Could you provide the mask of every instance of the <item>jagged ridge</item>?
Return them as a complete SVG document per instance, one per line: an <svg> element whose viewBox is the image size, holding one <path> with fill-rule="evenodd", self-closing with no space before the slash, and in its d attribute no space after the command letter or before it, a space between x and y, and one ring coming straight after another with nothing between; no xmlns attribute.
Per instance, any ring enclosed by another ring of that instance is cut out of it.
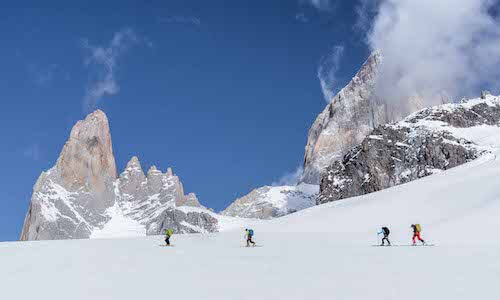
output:
<svg viewBox="0 0 500 300"><path fill-rule="evenodd" d="M202 232L212 232L217 230L217 220L209 210L201 206L195 194L185 195L180 179L170 169L164 174L153 166L145 177L138 159L134 156L128 164L126 169L118 179L113 151L108 119L104 112L97 110L75 125L71 132L70 137L64 146L55 166L48 171L41 174L34 187L32 197L20 238L26 240L88 238L96 235L115 234L113 224L119 223L123 226L129 225L143 229L137 230L146 234L159 234L162 229L170 227L179 233ZM189 212L184 207L193 207ZM127 230L127 228L118 228L118 230Z"/></svg>
<svg viewBox="0 0 500 300"><path fill-rule="evenodd" d="M321 192L318 200L319 204L361 195L373 192L404 183L452 168L475 159L491 150L487 144L488 135L494 135L499 131L500 117L500 98L484 94L483 97L458 104L448 104L422 110L411 115L402 121L393 124L380 126L372 131L361 143L350 150L341 161L337 161L330 165L322 176L320 188Z"/></svg>

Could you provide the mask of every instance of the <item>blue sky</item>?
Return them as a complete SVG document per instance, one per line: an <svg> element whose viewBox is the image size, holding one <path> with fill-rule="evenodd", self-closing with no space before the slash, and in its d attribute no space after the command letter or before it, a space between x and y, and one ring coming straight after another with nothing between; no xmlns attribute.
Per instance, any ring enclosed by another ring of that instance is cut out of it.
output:
<svg viewBox="0 0 500 300"><path fill-rule="evenodd" d="M2 108L0 112L0 162L3 170L0 174L0 240L14 240L18 238L29 203L33 186L40 173L54 165L74 123L95 107L105 111L110 121L114 152L120 173L133 154L139 157L145 171L153 164L164 171L170 166L180 177L187 192L196 192L203 204L219 211L254 188L275 182L301 165L308 130L317 115L326 105L317 75L319 63L340 45L344 48L342 58L332 79L335 87L341 87L352 77L370 52L356 26L355 4L345 0L330 7L320 7L323 1L263 1L87 1L83 2L53 1L48 2L30 1L3 3L0 15L3 42L0 51ZM112 55L97 60L91 56L96 50L110 48L113 37L124 34ZM111 60L112 70L102 65Z"/></svg>

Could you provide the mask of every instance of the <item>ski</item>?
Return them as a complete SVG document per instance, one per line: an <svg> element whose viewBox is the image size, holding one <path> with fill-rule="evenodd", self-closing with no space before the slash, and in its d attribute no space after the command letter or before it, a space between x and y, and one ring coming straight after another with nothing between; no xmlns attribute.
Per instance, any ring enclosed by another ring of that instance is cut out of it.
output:
<svg viewBox="0 0 500 300"><path fill-rule="evenodd" d="M434 244L430 244L418 245L414 245L409 244L405 245L389 245L391 246L385 245L370 245L373 247L428 247L437 246Z"/></svg>

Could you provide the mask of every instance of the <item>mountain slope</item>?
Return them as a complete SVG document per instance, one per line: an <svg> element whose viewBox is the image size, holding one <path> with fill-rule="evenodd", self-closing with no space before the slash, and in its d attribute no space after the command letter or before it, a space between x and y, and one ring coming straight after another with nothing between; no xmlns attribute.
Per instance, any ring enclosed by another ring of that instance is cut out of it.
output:
<svg viewBox="0 0 500 300"><path fill-rule="evenodd" d="M453 299L490 298L496 294L496 283L500 267L500 241L496 238L500 212L500 160L494 158L500 153L496 151L474 161L452 169L375 193L316 206L278 219L245 225L254 227L256 233L255 240L264 247L242 248L242 229L213 234L173 236L173 248L160 247L162 237L103 240L85 240L0 243L0 280L3 284L2 296L8 299L102 299L152 299L166 296L184 299L332 299ZM424 238L437 245L433 247L371 247L376 241L376 232L383 225L389 225L393 244L408 245L410 238L410 223L422 223ZM489 145L500 146L500 139L489 139Z"/></svg>
<svg viewBox="0 0 500 300"><path fill-rule="evenodd" d="M500 135L500 97L486 96L458 104L447 104L425 109L415 113L399 122L378 127L367 136L360 145L353 148L346 154L343 160L334 162L322 176L319 203L323 203L356 196L380 190L452 168L495 150L495 138ZM493 138L493 147L489 144Z"/></svg>
<svg viewBox="0 0 500 300"><path fill-rule="evenodd" d="M311 184L320 184L320 174L334 161L342 159L343 155L354 146L359 144L371 130L380 125L399 120L414 111L423 108L423 101L420 96L416 95L397 105L389 103L393 99L379 99L376 94L377 80L380 67L383 62L383 55L379 52L374 52L366 61L358 72L348 84L338 93L318 116L309 131L304 156L304 171L300 181Z"/></svg>
<svg viewBox="0 0 500 300"><path fill-rule="evenodd" d="M248 194L236 200L220 214L221 215L245 218L249 218L268 219L276 217L280 217L315 205L319 190L318 185L300 184L296 186L265 186L254 190Z"/></svg>

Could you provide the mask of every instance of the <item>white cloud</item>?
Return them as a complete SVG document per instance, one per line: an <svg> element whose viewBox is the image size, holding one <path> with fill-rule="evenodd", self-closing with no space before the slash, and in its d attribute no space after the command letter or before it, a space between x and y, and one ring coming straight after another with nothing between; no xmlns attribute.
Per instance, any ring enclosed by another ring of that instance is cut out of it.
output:
<svg viewBox="0 0 500 300"><path fill-rule="evenodd" d="M384 57L376 93L383 99L399 102L417 94L425 98L428 106L442 100L440 95L449 95L453 100L465 96L478 95L481 88L486 86L498 92L500 81L500 23L498 19L490 15L489 10L499 1L489 0L427 0L381 0L366 40L373 50L380 49Z"/></svg>
<svg viewBox="0 0 500 300"><path fill-rule="evenodd" d="M321 58L318 69L318 75L325 100L328 104L332 100L339 89L337 79L337 73L339 69L339 64L344 52L344 47L339 45L332 48L331 52L327 55Z"/></svg>
<svg viewBox="0 0 500 300"><path fill-rule="evenodd" d="M303 23L305 23L309 22L309 20L304 13L297 13L295 17L296 21Z"/></svg>
<svg viewBox="0 0 500 300"><path fill-rule="evenodd" d="M115 33L108 46L96 46L92 45L86 40L83 41L83 47L87 52L87 56L85 59L85 65L90 69L93 79L88 86L84 98L84 109L87 111L94 109L99 101L106 95L113 95L118 93L120 89L115 77L115 73L118 59L130 46L138 41L138 38L132 29L127 28Z"/></svg>
<svg viewBox="0 0 500 300"><path fill-rule="evenodd" d="M358 32L364 32L368 31L372 23L378 8L380 4L383 0L359 0L354 8L357 16L357 19L354 25L354 29Z"/></svg>
<svg viewBox="0 0 500 300"><path fill-rule="evenodd" d="M271 186L281 186L285 185L292 186L297 185L303 173L303 167L299 166L292 172L288 172L283 175L277 182L273 182Z"/></svg>
<svg viewBox="0 0 500 300"><path fill-rule="evenodd" d="M307 4L312 6L319 10L326 11L332 10L334 5L335 0L300 0L300 3Z"/></svg>

